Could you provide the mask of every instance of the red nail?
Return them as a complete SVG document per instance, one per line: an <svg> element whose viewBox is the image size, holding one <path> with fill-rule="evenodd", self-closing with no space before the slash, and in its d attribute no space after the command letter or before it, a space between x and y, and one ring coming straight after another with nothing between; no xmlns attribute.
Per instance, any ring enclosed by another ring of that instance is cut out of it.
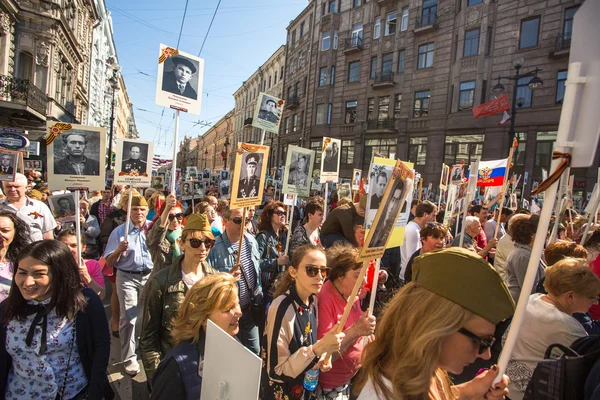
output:
<svg viewBox="0 0 600 400"><path fill-rule="evenodd" d="M482 368L478 370L476 374L476 376L478 376L482 374L483 373L489 369L486 368Z"/></svg>

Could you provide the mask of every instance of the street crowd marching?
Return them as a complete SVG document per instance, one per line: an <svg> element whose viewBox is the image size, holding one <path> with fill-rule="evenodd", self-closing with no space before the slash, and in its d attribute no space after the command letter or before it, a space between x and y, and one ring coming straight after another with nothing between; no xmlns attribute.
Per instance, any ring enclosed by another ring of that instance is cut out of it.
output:
<svg viewBox="0 0 600 400"><path fill-rule="evenodd" d="M385 249L378 270L373 259L366 274L362 274L361 248L365 243L364 225L368 194L362 189L349 198L334 192L325 197L313 196L288 207L267 183L259 207L232 208L216 186L207 187L204 198L193 204L165 191L128 189L118 185L90 192L79 202L81 235L69 224L58 224L46 203L53 190L42 181L40 173L29 173L4 183L0 211L0 399L109 399L114 397L107 375L111 340L119 340L124 372L133 377L144 367L152 399L200 399L203 371L212 367L203 363L208 319L263 359L260 392L261 399L467 399L534 398L540 387L538 368L551 344L564 350L584 340L594 357L574 388L588 399L600 399L600 342L594 339L600 332L600 230L591 229L589 239L581 240L586 220L574 210L555 216L556 238L548 236L532 289L523 286L539 218L526 209L502 208L504 195L485 205L474 199L466 215L443 223L447 205L413 199L402 245ZM504 376L499 377L498 359L522 290L530 292L525 317ZM101 301L106 294L105 282L113 286L111 302L112 317L108 322ZM573 377L565 373L557 384L574 386Z"/></svg>

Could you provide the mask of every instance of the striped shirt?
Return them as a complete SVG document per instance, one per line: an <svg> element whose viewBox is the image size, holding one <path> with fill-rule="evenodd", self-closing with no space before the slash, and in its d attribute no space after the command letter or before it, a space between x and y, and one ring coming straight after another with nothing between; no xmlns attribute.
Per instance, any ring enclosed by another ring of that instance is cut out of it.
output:
<svg viewBox="0 0 600 400"><path fill-rule="evenodd" d="M238 283L239 295L241 308L251 304L251 295L253 292L257 282L256 272L251 257L247 242L244 242L245 244L242 249L240 261L243 274L247 277L242 276ZM239 242L230 244L235 254L237 254ZM248 288L246 278L250 284L252 288Z"/></svg>

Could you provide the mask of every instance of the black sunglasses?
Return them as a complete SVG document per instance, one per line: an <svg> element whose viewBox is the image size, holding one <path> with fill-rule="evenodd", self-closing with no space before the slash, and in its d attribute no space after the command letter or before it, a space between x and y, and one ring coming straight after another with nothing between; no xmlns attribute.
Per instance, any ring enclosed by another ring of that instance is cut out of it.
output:
<svg viewBox="0 0 600 400"><path fill-rule="evenodd" d="M176 217L178 220L182 220L184 216L184 214L182 213L179 213L175 214L170 214L168 215L168 219L171 221L175 219Z"/></svg>
<svg viewBox="0 0 600 400"><path fill-rule="evenodd" d="M209 238L201 239L195 238L191 238L189 239L185 239L184 242L188 240L192 248L199 248L203 243L206 249L210 249L212 248L214 244L214 240L208 239Z"/></svg>
<svg viewBox="0 0 600 400"><path fill-rule="evenodd" d="M284 215L287 213L284 211L274 211L273 214L275 214L279 216Z"/></svg>
<svg viewBox="0 0 600 400"><path fill-rule="evenodd" d="M321 268L314 266L310 265L306 265L305 268L308 277L312 277L310 278L316 277L319 272L323 278L327 278L329 274L331 269L327 267L323 268Z"/></svg>
<svg viewBox="0 0 600 400"><path fill-rule="evenodd" d="M238 224L238 225L242 223L242 218L240 217L235 217L230 219L234 224Z"/></svg>
<svg viewBox="0 0 600 400"><path fill-rule="evenodd" d="M493 346L496 340L495 337L490 337L486 339L481 338L464 328L461 328L457 331L470 339L474 342L479 346L478 354L481 355L485 353L489 349Z"/></svg>

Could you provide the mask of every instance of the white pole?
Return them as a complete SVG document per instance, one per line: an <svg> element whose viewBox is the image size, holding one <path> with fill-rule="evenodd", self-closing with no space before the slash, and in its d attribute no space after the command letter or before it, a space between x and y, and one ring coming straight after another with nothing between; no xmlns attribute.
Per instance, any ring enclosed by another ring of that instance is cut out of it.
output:
<svg viewBox="0 0 600 400"><path fill-rule="evenodd" d="M125 223L125 227L124 236L121 240L123 241L127 241L129 228L131 219L131 210L132 204L133 190L133 186L129 184L129 194L127 210L127 214ZM122 253L125 257L126 253L126 252Z"/></svg>
<svg viewBox="0 0 600 400"><path fill-rule="evenodd" d="M324 219L326 219L327 215L328 207L327 203L328 199L328 182L325 182L324 199L324 206L325 204L324 211Z"/></svg>
<svg viewBox="0 0 600 400"><path fill-rule="evenodd" d="M75 213L76 219L75 223L77 242L77 265L80 266L81 258L81 241L85 239L83 239L81 233L81 226L80 221L81 215L79 201L80 203L80 191L75 189Z"/></svg>
<svg viewBox="0 0 600 400"><path fill-rule="evenodd" d="M459 245L459 247L463 247L465 228L466 228L465 223L468 210L469 203L473 200L477 187L478 171L479 165L479 161L474 161L470 167L470 179L466 189L467 191L466 198L467 204L463 206L463 215Z"/></svg>
<svg viewBox="0 0 600 400"><path fill-rule="evenodd" d="M171 172L171 193L175 193L176 170L177 156L178 137L179 125L179 110L176 110L175 119L174 131L173 148L173 152Z"/></svg>
<svg viewBox="0 0 600 400"><path fill-rule="evenodd" d="M295 193L293 196L293 202L292 206L288 209L289 213L288 224L288 228L289 226L287 237L286 239L285 250L283 254L288 254L290 240L293 232L292 231L292 221L294 210L294 208L296 204L297 199L297 195Z"/></svg>
<svg viewBox="0 0 600 400"><path fill-rule="evenodd" d="M266 130L262 130L261 139L260 145L261 144L262 145L264 145L264 141L266 132Z"/></svg>
<svg viewBox="0 0 600 400"><path fill-rule="evenodd" d="M558 230L558 226L560 222L561 215L561 211L564 204L565 199L563 198L567 190L570 168L566 168L560 178L559 184L558 195L555 205L554 210L555 222L553 227L549 238L548 243L553 243L557 235Z"/></svg>

